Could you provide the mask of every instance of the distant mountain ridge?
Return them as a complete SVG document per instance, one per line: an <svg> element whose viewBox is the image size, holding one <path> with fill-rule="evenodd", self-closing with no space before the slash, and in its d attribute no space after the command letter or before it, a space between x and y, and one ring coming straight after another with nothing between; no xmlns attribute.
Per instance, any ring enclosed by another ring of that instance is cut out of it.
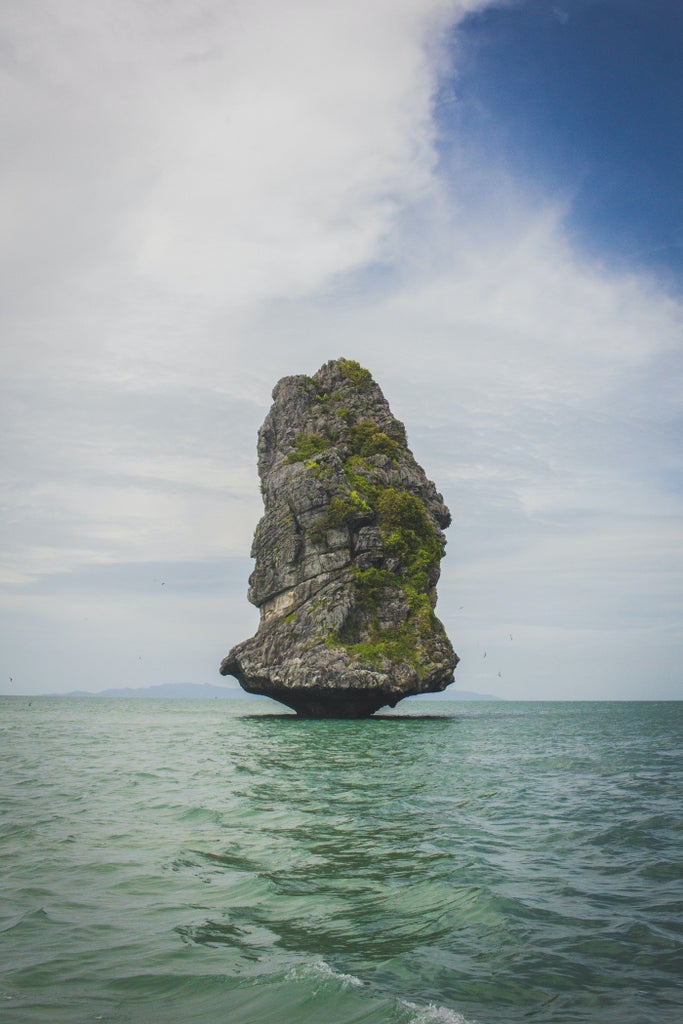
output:
<svg viewBox="0 0 683 1024"><path fill-rule="evenodd" d="M223 699L245 698L249 696L238 687L232 687L209 684L170 683L133 688L132 687L112 688L101 691L91 691L79 690L61 694L51 694L51 696L90 697L152 699Z"/></svg>
<svg viewBox="0 0 683 1024"><path fill-rule="evenodd" d="M475 701L502 701L505 699L493 694L486 694L473 691L461 690L457 689L453 686L449 686L446 691L434 693L421 694L415 699L426 700Z"/></svg>
<svg viewBox="0 0 683 1024"><path fill-rule="evenodd" d="M255 699L240 688L208 684L169 683L137 688L113 688L101 691L91 691L79 690L61 694L50 694L50 696L115 698L148 699ZM448 692L425 695L420 695L420 699L434 699L464 701L496 701L502 699L493 695L452 689Z"/></svg>

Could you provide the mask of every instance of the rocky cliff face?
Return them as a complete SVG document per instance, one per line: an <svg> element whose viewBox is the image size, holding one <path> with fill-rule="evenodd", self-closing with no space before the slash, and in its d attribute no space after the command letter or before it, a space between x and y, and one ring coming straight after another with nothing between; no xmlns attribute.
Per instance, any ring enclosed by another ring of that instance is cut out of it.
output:
<svg viewBox="0 0 683 1024"><path fill-rule="evenodd" d="M256 528L251 554L255 561L248 597L260 610L261 620L256 636L235 646L221 664L222 675L233 674L247 692L265 694L310 717L364 717L409 695L442 690L451 682L458 659L433 609L450 512L407 446L404 427L393 415L377 383L356 361L341 359L326 363L313 377L293 376L282 379L273 390L273 405L259 433L257 458L266 512Z"/></svg>

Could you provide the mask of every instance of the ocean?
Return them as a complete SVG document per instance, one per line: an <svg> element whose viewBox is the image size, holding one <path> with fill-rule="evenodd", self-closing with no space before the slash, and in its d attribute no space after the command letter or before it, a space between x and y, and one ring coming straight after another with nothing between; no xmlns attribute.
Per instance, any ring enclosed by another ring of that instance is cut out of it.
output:
<svg viewBox="0 0 683 1024"><path fill-rule="evenodd" d="M0 697L0 1020L5 1024L182 1024L543 1024L679 1024L683 1017L683 702L639 703L404 702L392 712L364 721L302 721L272 702Z"/></svg>

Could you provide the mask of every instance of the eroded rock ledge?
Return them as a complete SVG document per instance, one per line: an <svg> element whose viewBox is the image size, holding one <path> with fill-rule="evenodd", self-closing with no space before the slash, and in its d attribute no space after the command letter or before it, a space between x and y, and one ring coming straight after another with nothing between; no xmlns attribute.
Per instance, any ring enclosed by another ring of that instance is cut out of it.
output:
<svg viewBox="0 0 683 1024"><path fill-rule="evenodd" d="M366 718L384 705L393 706L405 696L443 690L451 682L458 659L435 612L436 590L450 512L408 448L403 424L394 418L382 392L369 373L353 360L339 359L326 363L314 376L287 376L274 387L272 406L258 435L258 466L266 512L256 528L251 555L256 560L247 597L262 613L257 635L235 646L221 664L222 675L233 674L247 692L268 695L308 717Z"/></svg>

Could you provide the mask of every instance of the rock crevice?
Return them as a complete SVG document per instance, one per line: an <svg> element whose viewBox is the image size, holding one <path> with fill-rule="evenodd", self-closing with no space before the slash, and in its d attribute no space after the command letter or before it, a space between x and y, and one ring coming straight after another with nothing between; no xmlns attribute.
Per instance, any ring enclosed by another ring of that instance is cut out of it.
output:
<svg viewBox="0 0 683 1024"><path fill-rule="evenodd" d="M368 371L351 359L330 360L314 376L287 376L274 387L272 406L258 435L258 464L265 509L256 530L251 553L256 563L249 582L248 599L261 610L257 635L235 646L221 664L221 673L234 675L246 691L268 695L309 717L364 717L409 695L442 690L451 682L458 659L435 612L437 585L450 515L442 497L409 451L403 424L394 418L384 396Z"/></svg>

